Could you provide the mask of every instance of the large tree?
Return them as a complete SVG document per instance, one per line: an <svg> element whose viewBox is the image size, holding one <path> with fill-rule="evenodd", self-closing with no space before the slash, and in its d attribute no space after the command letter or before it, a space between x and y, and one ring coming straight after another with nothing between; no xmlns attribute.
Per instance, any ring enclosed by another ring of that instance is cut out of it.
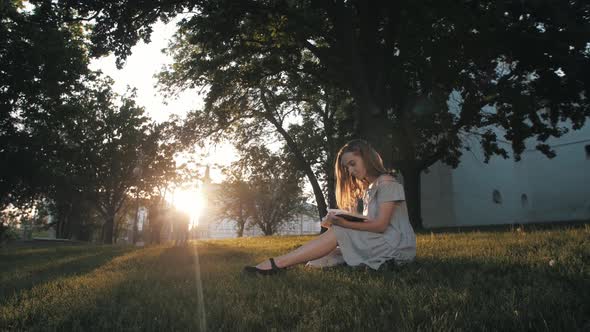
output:
<svg viewBox="0 0 590 332"><path fill-rule="evenodd" d="M81 204L89 205L103 218L103 231L102 238L105 243L112 243L116 222L116 217L125 203L142 192L144 196L152 193L164 177L171 175L174 165L171 152L166 148L164 130L165 124L154 124L145 115L144 109L136 104L134 92L124 96L120 96L111 90L112 81L97 75L93 80L89 80L84 91L70 100L61 110L66 117L52 123L57 129L49 142L44 167L40 170L47 175L49 185L43 193L55 203L56 209L58 235L68 237L67 226L71 211Z"/></svg>
<svg viewBox="0 0 590 332"><path fill-rule="evenodd" d="M92 102L99 102L99 105L92 105L96 107L93 120L95 128L99 128L96 136L87 141L89 152L89 171L93 176L93 182L99 184L93 188L93 199L105 220L103 238L105 243L112 243L115 217L124 203L129 197L129 191L134 187L139 187L142 177L138 177L135 170L139 166L147 168L158 160L158 148L160 141L158 125L153 124L145 117L143 108L137 105L132 98L122 98L120 105L116 105L113 97L98 94Z"/></svg>
<svg viewBox="0 0 590 332"><path fill-rule="evenodd" d="M88 50L85 20L73 17L69 9L62 8L54 1L29 1L26 7L22 1L0 1L0 8L0 128L0 210L11 204L22 209L29 205L49 207L52 217L51 226L55 226L57 237L90 239L91 222L99 214L104 222L104 242L111 243L115 215L132 190L146 197L161 180L168 177L174 168L173 156L174 146L166 136L165 124L157 125L148 121L142 108L135 104L133 94L120 98L111 91L112 82L88 70Z"/></svg>
<svg viewBox="0 0 590 332"><path fill-rule="evenodd" d="M161 83L169 93L176 93L192 84L198 79L200 83L210 87L204 108L190 113L184 125L178 132L178 137L187 147L197 142L225 139L233 142L238 146L246 145L250 142L264 140L265 136L278 136L294 159L293 165L305 174L312 188L317 205L320 218L326 215L328 206L335 207L333 169L335 151L347 135L346 130L347 107L351 106L351 101L345 92L329 88L322 89L319 81L309 75L295 71L285 73L279 68L275 72L254 60L234 65L233 69L218 77L186 79L195 68L186 64L186 50L193 46L185 43L186 36L180 34L173 49L176 65L173 70L161 73Z"/></svg>
<svg viewBox="0 0 590 332"><path fill-rule="evenodd" d="M349 91L358 107L350 109L354 122L350 128L354 136L366 138L382 153L386 164L400 169L404 177L411 217L415 225L420 225L420 172L438 160L456 166L463 148L462 135L476 132L487 156L495 154L507 156L509 152L499 146L497 134L492 128L502 128L504 138L512 143L512 150L516 158L524 151L526 138L539 139L538 149L550 156L554 153L544 141L568 131L560 125L560 120L571 120L574 129L581 127L590 114L587 93L590 77L590 52L588 48L590 25L590 4L581 0L564 3L549 1L366 1L276 1L196 0L106 4L99 1L65 1L60 3L77 8L79 15L96 15L97 24L92 34L96 52L114 51L122 60L139 39L149 39L151 24L159 18L166 18L179 12L191 12L178 26L193 32L187 43L194 45L187 57L195 69L186 80L218 75L221 79L235 64L252 59L276 59L273 55L291 54L309 59L300 69L318 77L334 86ZM449 107L449 98L457 94L456 109ZM290 61L286 61L284 71L292 70ZM486 111L486 105L494 108L493 112Z"/></svg>
<svg viewBox="0 0 590 332"><path fill-rule="evenodd" d="M236 236L241 238L249 225L248 223L255 215L255 207L254 198L256 194L246 180L243 168L236 165L226 170L226 178L219 186L224 189L216 193L216 197L209 197L210 202L214 202L217 206L216 210L215 217L221 221L225 219L235 220L236 224Z"/></svg>
<svg viewBox="0 0 590 332"><path fill-rule="evenodd" d="M78 22L65 20L50 2L31 1L35 4L30 10L24 10L23 1L0 1L0 207L0 211L10 204L17 206L23 206L33 202L46 184L46 176L39 171L45 163L47 151L42 149L57 129L48 125L64 116L60 109L64 101L82 88L82 82L88 73L88 58L84 41L82 25Z"/></svg>

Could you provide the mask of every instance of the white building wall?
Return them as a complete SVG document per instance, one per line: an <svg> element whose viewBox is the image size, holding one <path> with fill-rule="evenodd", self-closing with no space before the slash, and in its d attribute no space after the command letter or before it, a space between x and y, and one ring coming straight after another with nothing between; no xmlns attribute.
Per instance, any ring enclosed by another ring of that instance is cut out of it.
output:
<svg viewBox="0 0 590 332"><path fill-rule="evenodd" d="M526 178L529 185L529 207L526 214L526 219L537 222L545 222L567 220L590 220L590 156L587 155L586 146L590 145L590 125L587 125L579 131L573 131L558 139L550 139L547 143L552 146L556 152L556 158L549 159L539 152L531 150L523 154L523 162L518 164L516 168L516 177Z"/></svg>
<svg viewBox="0 0 590 332"><path fill-rule="evenodd" d="M427 228L432 227L436 227L440 225L449 225L455 223L456 218L455 213L455 208L452 195L450 195L453 184L452 169L444 164L438 162L429 168L428 172L423 172L421 178L421 200L423 224Z"/></svg>
<svg viewBox="0 0 590 332"><path fill-rule="evenodd" d="M441 163L437 163L422 175L422 214L425 227L467 226L534 222L565 221L590 219L590 158L586 154L585 146L590 144L590 124L578 131L573 131L559 138L550 139L546 143L555 148L557 156L551 160L535 149L536 141L530 140L520 162L498 156L492 157L488 164L484 163L483 152L479 144L471 144L471 151L465 151L457 169L453 169ZM498 190L501 197L501 203L494 203L493 198L493 190ZM507 144L503 147L510 152L512 148Z"/></svg>
<svg viewBox="0 0 590 332"><path fill-rule="evenodd" d="M495 155L486 165L483 153L480 148L472 148L472 151L466 151L461 159L459 167L452 172L453 182L452 191L453 203L456 214L456 225L484 225L510 223L516 222L519 213L517 205L521 188L526 185L514 177L514 161ZM494 191L499 192L499 203L494 201Z"/></svg>
<svg viewBox="0 0 590 332"><path fill-rule="evenodd" d="M301 235L318 234L321 228L320 223L316 218L303 214L299 214L294 217L294 219L283 225L283 226L276 235ZM213 239L226 238L237 238L237 224L235 220L231 219L224 219L220 221L213 221L205 225L199 225L199 229L204 227L208 230L205 232L200 232L201 238L209 238ZM263 236L263 232L257 227L246 228L243 235L246 237Z"/></svg>

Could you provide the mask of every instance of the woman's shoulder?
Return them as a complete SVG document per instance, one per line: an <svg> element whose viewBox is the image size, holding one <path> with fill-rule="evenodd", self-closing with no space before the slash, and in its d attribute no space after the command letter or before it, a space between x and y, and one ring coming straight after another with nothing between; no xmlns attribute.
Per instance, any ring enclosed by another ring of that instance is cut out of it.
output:
<svg viewBox="0 0 590 332"><path fill-rule="evenodd" d="M375 182L375 188L388 187L398 187L403 188L403 186L400 180L393 174L384 174L380 176L379 176Z"/></svg>
<svg viewBox="0 0 590 332"><path fill-rule="evenodd" d="M383 183L388 183L395 182L399 183L399 181L393 175L388 173L389 174L383 174L378 177L376 181L377 181L377 185L379 185Z"/></svg>
<svg viewBox="0 0 590 332"><path fill-rule="evenodd" d="M393 174L384 174L378 178L377 189L377 202L384 202L395 201L393 202L405 201L405 192L403 186Z"/></svg>

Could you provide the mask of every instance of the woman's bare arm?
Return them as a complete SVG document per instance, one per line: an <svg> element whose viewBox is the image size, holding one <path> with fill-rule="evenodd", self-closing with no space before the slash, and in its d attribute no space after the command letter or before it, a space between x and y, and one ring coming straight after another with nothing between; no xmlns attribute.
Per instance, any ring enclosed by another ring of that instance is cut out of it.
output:
<svg viewBox="0 0 590 332"><path fill-rule="evenodd" d="M382 233L386 231L397 204L394 202L384 202L379 205L379 210L376 219L368 219L364 222L351 222L339 217L333 215L329 216L328 220L330 224L352 229L367 231L378 233Z"/></svg>

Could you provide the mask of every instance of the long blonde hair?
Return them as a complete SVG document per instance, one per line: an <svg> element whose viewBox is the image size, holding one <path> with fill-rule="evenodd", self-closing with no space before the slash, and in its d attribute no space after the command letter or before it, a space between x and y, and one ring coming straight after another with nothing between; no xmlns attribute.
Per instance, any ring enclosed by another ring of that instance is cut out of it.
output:
<svg viewBox="0 0 590 332"><path fill-rule="evenodd" d="M362 159L368 175L376 178L384 174L393 174L393 171L388 171L384 166L381 157L375 149L367 142L363 140L358 139L347 142L340 150L337 155L335 165L336 189L336 199L339 208L356 212L357 203L368 183L354 177L348 172L347 168L342 165L342 154L351 152L358 156Z"/></svg>

